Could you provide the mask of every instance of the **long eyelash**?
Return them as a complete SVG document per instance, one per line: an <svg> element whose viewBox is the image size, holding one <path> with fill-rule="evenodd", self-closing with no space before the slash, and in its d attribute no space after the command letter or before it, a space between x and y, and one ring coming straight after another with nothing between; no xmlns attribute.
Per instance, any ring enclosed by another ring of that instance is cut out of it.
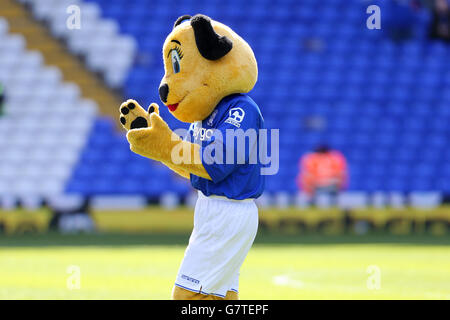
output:
<svg viewBox="0 0 450 320"><path fill-rule="evenodd" d="M177 46L174 48L178 54L180 58L181 59L182 59L184 55L183 54L180 47Z"/></svg>

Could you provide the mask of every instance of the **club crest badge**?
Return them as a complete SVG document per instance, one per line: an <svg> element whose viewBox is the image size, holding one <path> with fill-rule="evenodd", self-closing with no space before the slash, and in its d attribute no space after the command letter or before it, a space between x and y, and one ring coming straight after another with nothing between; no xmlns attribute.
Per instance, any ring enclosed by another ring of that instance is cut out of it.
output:
<svg viewBox="0 0 450 320"><path fill-rule="evenodd" d="M225 122L233 125L239 128L242 121L243 121L245 114L244 110L242 108L236 107L238 108L234 108L230 109L229 113L229 117Z"/></svg>

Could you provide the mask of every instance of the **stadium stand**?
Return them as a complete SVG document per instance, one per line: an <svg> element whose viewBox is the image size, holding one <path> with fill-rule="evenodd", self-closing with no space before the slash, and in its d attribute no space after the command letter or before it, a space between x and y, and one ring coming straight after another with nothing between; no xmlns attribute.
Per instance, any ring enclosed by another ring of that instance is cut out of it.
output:
<svg viewBox="0 0 450 320"><path fill-rule="evenodd" d="M323 142L343 152L348 160L350 174L349 195L343 196L341 202L356 205L413 202L425 205L441 201L441 193L450 194L450 153L448 149L450 110L450 49L447 44L427 39L429 15L426 11L417 12L413 37L402 42L393 42L383 30L369 30L365 27L367 16L364 4L356 1L322 0L285 0L274 2L269 0L229 1L146 1L87 0L78 2L95 21L109 21L104 26L110 33L132 36L137 42L137 59L130 68L123 87L124 98L134 98L144 106L159 100L157 89L162 76L161 46L175 19L184 14L203 13L230 25L239 33L243 34L254 50L259 64L259 80L251 95L260 106L268 128L280 128L280 169L277 175L267 177L267 195L275 195L274 202L283 206L293 202L302 205L302 198L290 199L298 191L295 182L299 157ZM64 191L89 196L101 194L139 194L156 198L169 192L185 197L191 188L164 167L131 153L124 135L115 131L112 119L98 116L79 159ZM39 6L47 1L26 0L34 4L33 11L37 18L51 17L51 5ZM88 58L86 63L96 70L114 70L116 59L101 59L102 69ZM68 41L68 47L76 53L88 50L81 44L90 42L81 37ZM173 129L188 126L176 121L163 106L162 115ZM57 36L72 37L59 27L56 19L49 26ZM98 52L113 53L107 42L98 41ZM6 110L16 107L10 103Z"/></svg>
<svg viewBox="0 0 450 320"><path fill-rule="evenodd" d="M298 158L321 142L326 142L343 152L349 160L350 174L350 190L370 192L450 191L448 153L445 147L449 134L446 127L450 114L448 45L426 39L428 16L426 12L420 13L414 39L398 44L392 42L384 33L365 29L366 10L359 2L326 0L321 2L284 0L282 4L269 1L249 1L245 3L212 1L198 3L193 1L177 5L171 2L153 2L140 0L129 3L97 0L104 16L118 21L123 32L134 35L138 42L140 53L153 57L147 65L136 65L132 70L125 88L126 96L133 97L146 104L158 100L156 89L163 73L160 57L160 47L168 31L167 27L177 16L187 13L201 12L225 21L246 37L255 50L260 69L259 81L252 94L262 109L268 128L281 128L280 141L280 174L267 178L267 192L272 193L279 191L296 193L295 178ZM322 119L323 127L318 129L310 128L305 123L312 117ZM311 39L319 40L323 45L315 51L304 44ZM166 112L165 116L172 127L181 126ZM262 22L269 27L261 31Z"/></svg>
<svg viewBox="0 0 450 320"><path fill-rule="evenodd" d="M99 110L102 115L108 115L116 119L117 110L116 106L122 102L122 98L120 94L106 85L105 81L96 73L88 69L84 63L82 57L76 56L70 53L63 41L53 37L46 22L36 20L32 13L30 6L21 4L18 0L2 0L0 3L0 14L8 22L11 33L22 35L26 41L27 48L41 53L46 65L53 66L59 69L65 81L77 84L83 97L93 100L98 106ZM64 15L69 18L69 13Z"/></svg>
<svg viewBox="0 0 450 320"><path fill-rule="evenodd" d="M19 197L22 202L39 205L43 198L63 193L66 184L83 148L90 129L95 120L97 107L92 101L81 99L77 85L70 83L64 83L57 68L45 66L40 52L26 50L25 39L21 35L9 34L7 22L0 17L0 81L4 86L6 100L4 113L0 120L0 150L0 201L4 207Z"/></svg>
<svg viewBox="0 0 450 320"><path fill-rule="evenodd" d="M116 20L100 18L100 9L96 3L86 3L82 1L72 0L20 0L21 3L27 4L31 7L34 17L38 20L48 23L52 35L57 38L64 39L71 52L76 55L84 56L88 67L92 70L100 73L104 75L106 83L113 88L120 88L123 84L134 59L136 47L136 42L133 37L124 35L118 33L118 26ZM79 28L67 28L73 21L68 21L68 17L73 7L79 8L81 17Z"/></svg>

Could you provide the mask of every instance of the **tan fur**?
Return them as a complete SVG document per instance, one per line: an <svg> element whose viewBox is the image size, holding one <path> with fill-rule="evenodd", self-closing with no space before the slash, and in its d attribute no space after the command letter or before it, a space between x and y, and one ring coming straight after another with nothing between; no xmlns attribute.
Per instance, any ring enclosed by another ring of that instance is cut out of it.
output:
<svg viewBox="0 0 450 320"><path fill-rule="evenodd" d="M233 291L228 291L225 298L217 297L219 296L210 295L206 295L198 293L193 292L176 286L173 287L172 296L172 300L239 300L239 298L238 293L237 293Z"/></svg>
<svg viewBox="0 0 450 320"><path fill-rule="evenodd" d="M166 105L179 103L178 107L172 114L178 119L185 122L193 122L202 120L209 116L221 99L233 93L246 93L253 88L257 80L257 64L252 49L244 40L228 27L216 21L212 21L213 28L219 35L228 37L233 43L232 49L223 57L214 61L208 60L201 56L196 45L193 29L189 23L183 23L175 28L166 38L163 48L163 54L165 73L161 83L167 83L170 88ZM148 158L160 161L183 177L188 178L192 174L211 180L210 176L200 162L182 163L174 163L172 156L173 148L179 147L181 151L181 157L187 157L191 159L197 159L201 148L196 144L182 141L172 132L157 111L150 115L141 115L145 112L135 100L127 100L120 107L127 106L131 101L137 106L127 114L120 114L127 119L124 128L129 131L127 137L132 151ZM181 71L175 75L172 71L172 67L169 53L174 47L173 38L181 43L183 57L180 62ZM149 119L150 127L130 130L130 124L137 116L143 116ZM157 103L151 104L158 110Z"/></svg>
<svg viewBox="0 0 450 320"><path fill-rule="evenodd" d="M180 151L187 150L191 153L191 159L195 159L199 153L200 146L183 141L174 133L170 129L166 123L162 119L159 115L159 108L157 104L153 103L148 107L152 107L156 110L151 114L144 110L135 100L129 99L121 105L120 110L125 107L132 103L136 106L126 114L121 113L121 117L125 117L126 123L122 126L128 131L127 138L130 144L130 148L133 152L154 160L160 161L180 175L188 179L190 178L190 173L192 173L205 178L210 179L208 174L200 162L177 165L172 162L172 151L176 146L180 144L185 146L180 146ZM142 117L148 120L150 126L146 128L134 129L130 130L130 123L138 117ZM184 156L181 153L180 157Z"/></svg>
<svg viewBox="0 0 450 320"><path fill-rule="evenodd" d="M248 93L254 86L258 77L257 64L252 49L244 40L228 27L216 21L212 21L212 25L216 33L229 38L233 44L231 51L221 58L213 61L205 59L198 50L193 29L189 23L183 23L178 26L168 35L163 46L163 55L165 74L161 82L169 87L166 105L178 104L177 109L171 114L181 121L189 123L206 119L223 98L234 93ZM189 142L183 141L175 134L171 130L165 121L160 116L158 107L154 102L151 106L156 110L149 115L135 100L128 100L121 105L120 109L126 112L119 114L124 123L124 128L128 131L127 137L132 151L145 157L161 162L182 176L189 179L191 174L211 180L209 175L199 159L200 151L200 146ZM194 293L175 286L172 295L172 299L183 300L222 299L214 296ZM174 39L181 43L180 48L184 56L180 61L180 73L173 74L171 59L169 53L175 46ZM138 117L142 117L147 120L147 127L130 130L131 123ZM239 294L229 291L224 299L229 300L237 300ZM188 159L192 160L178 163L175 158ZM126 108L131 104L135 104L133 109Z"/></svg>
<svg viewBox="0 0 450 320"><path fill-rule="evenodd" d="M178 26L167 36L163 48L163 55L165 71L161 84L167 83L170 88L166 105L179 103L178 107L172 114L181 121L190 123L203 120L210 114L221 99L233 93L247 93L253 88L257 80L257 64L251 47L238 35L228 27L216 21L212 21L213 28L219 35L228 37L233 43L233 48L228 54L216 61L211 61L202 57L197 48L193 30L189 23L185 23ZM170 41L175 39L182 43L180 47L184 56L180 62L181 71L175 75L172 71L172 65L169 53L176 45Z"/></svg>
<svg viewBox="0 0 450 320"><path fill-rule="evenodd" d="M146 111L133 99L129 99L121 105L120 109L126 106L130 103L133 103L137 106L126 115L121 113L121 117L125 117L126 122L123 126L127 131L130 130L130 125L132 121L138 117L142 117L148 120L150 124L150 114ZM190 177L189 173L182 169L176 167L169 162L162 162L167 166L182 177L189 179ZM155 108L153 112L159 114L159 107L156 103L152 103L148 109L152 107Z"/></svg>

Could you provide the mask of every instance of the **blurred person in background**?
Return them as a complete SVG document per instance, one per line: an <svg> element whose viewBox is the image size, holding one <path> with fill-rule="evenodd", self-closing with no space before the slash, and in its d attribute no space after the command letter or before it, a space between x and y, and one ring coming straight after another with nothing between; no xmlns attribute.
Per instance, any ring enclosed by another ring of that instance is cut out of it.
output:
<svg viewBox="0 0 450 320"><path fill-rule="evenodd" d="M302 157L299 164L300 169L299 174L297 177L297 184L300 190L306 193L310 196L314 197L320 194L325 194L333 196L337 195L339 191L343 190L347 185L348 181L347 166L347 162L343 154L339 151L330 149L327 145L321 145L313 152L307 154Z"/></svg>
<svg viewBox="0 0 450 320"><path fill-rule="evenodd" d="M401 42L414 37L415 32L414 28L417 23L418 16L417 14L423 6L422 2L418 0L381 0L377 1L366 1L379 6L381 10L382 29L386 31L389 38L396 42Z"/></svg>
<svg viewBox="0 0 450 320"><path fill-rule="evenodd" d="M432 38L436 38L445 40L450 42L450 0L435 0L432 10L433 14L433 20L431 25L430 36Z"/></svg>
<svg viewBox="0 0 450 320"><path fill-rule="evenodd" d="M4 101L5 99L4 94L4 90L2 85L0 82L0 116L2 116L4 112Z"/></svg>

